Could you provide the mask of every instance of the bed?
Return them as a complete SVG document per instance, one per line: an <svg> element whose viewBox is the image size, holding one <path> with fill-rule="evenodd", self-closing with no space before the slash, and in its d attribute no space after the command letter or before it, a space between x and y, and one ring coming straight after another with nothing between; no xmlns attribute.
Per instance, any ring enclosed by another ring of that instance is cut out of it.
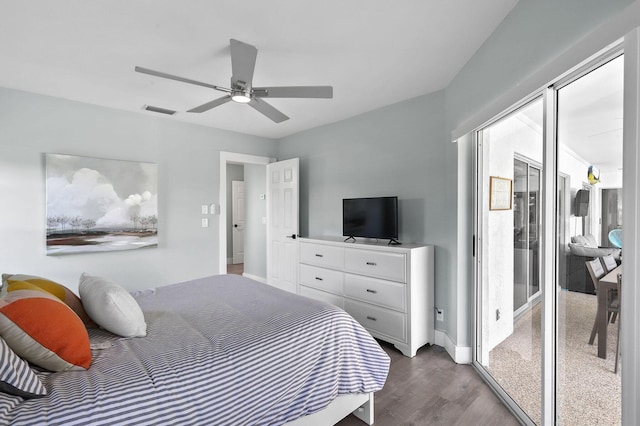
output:
<svg viewBox="0 0 640 426"><path fill-rule="evenodd" d="M345 312L334 306L288 293L240 276L219 275L133 293L147 323L147 337L123 338L98 328L89 329L92 360L90 368L84 371L49 372L39 369L37 374L49 393L46 397L26 399L0 392L0 423L20 425L46 424L53 425L171 424L190 425L277 425L332 424L352 411L370 425L373 421L373 392L382 388L388 374L389 358L372 337Z"/></svg>

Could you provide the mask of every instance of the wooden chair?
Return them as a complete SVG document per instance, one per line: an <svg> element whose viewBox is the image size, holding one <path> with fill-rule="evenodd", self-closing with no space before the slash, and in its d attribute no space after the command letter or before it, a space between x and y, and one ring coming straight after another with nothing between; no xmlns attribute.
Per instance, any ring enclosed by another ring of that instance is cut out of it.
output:
<svg viewBox="0 0 640 426"><path fill-rule="evenodd" d="M599 258L597 258L586 262L586 268L593 282L596 294L599 292L599 288L600 280L606 273ZM610 295L607 295L607 323L611 319L611 315L618 312L618 305L613 306ZM597 313L596 316L589 341L589 344L593 344L597 331Z"/></svg>
<svg viewBox="0 0 640 426"><path fill-rule="evenodd" d="M618 266L618 265L613 255L608 255L600 258L603 265L606 273L610 272ZM615 323L618 315L618 313L614 312L610 319L612 323ZM616 290L612 290L611 294L607 295L612 298L618 297Z"/></svg>
<svg viewBox="0 0 640 426"><path fill-rule="evenodd" d="M607 324L611 319L613 314L619 317L621 302L620 304L621 286L621 274L618 273L616 291L609 292L606 298ZM607 274L602 265L600 259L596 259L586 262L586 267L594 284L596 295L599 291L600 283L600 279ZM618 333L616 345L616 358L614 370L614 373L617 373L619 350L620 326L620 319L618 319ZM593 344L597 332L598 320L597 313L596 316L588 344Z"/></svg>
<svg viewBox="0 0 640 426"><path fill-rule="evenodd" d="M603 265L607 273L611 271L617 267L618 265L613 255L610 255L612 254L601 257L601 258Z"/></svg>

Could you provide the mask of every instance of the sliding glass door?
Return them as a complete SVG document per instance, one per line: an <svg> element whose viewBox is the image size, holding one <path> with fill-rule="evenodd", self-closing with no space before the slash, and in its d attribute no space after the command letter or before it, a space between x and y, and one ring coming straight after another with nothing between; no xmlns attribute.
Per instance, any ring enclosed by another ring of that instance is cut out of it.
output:
<svg viewBox="0 0 640 426"><path fill-rule="evenodd" d="M578 237L586 237L595 242L594 246L608 246L609 218L604 214L609 203L615 213L622 210L615 195L622 184L623 55L614 58L608 57L583 72L578 73L555 87L557 94L557 174L569 175L569 196L575 207L557 218L568 221L569 226L564 235L557 235L558 240L564 237L570 242ZM598 299L594 290L594 284L585 266L587 261L600 258L611 251L596 249L586 252L573 244L569 246L569 263L572 273L566 286L557 293L556 394L556 417L559 424L619 424L621 416L621 372L615 373L616 346L618 330L617 323L605 320L604 333L607 337L606 348L599 350L597 338L590 344L598 306ZM579 190L589 196L577 195Z"/></svg>
<svg viewBox="0 0 640 426"><path fill-rule="evenodd" d="M615 373L619 320L597 315L599 303L624 294L598 298L593 289L599 286L588 273L585 263L605 255L598 247L608 245L608 230L621 226L622 201L617 197L622 186L622 150L623 58L620 51L613 51L590 62L484 126L476 131L476 212L475 231L477 239L475 262L476 326L474 363L483 376L525 424L559 424L563 425L620 424L621 365ZM593 340L594 334L606 336L606 344L599 348L600 338Z"/></svg>
<svg viewBox="0 0 640 426"><path fill-rule="evenodd" d="M540 310L535 301L540 291L541 174L543 157L543 98L537 98L477 132L480 173L477 180L481 189L481 222L479 236L482 260L479 265L478 300L480 307L477 360L495 383L514 400L522 414L539 423L541 412L541 331ZM495 205L501 194L495 182L506 183L508 204Z"/></svg>

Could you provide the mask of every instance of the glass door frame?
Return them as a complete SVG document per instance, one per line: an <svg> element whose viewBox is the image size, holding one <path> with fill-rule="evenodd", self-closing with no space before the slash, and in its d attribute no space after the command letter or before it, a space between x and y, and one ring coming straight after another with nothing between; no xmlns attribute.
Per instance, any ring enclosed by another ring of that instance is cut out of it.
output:
<svg viewBox="0 0 640 426"><path fill-rule="evenodd" d="M474 327L472 363L478 372L510 410L526 425L534 425L527 415L500 386L478 361L478 357L481 352L482 321L479 303L482 299L482 286L480 270L483 261L482 244L483 237L481 228L483 194L480 176L483 171L482 144L482 130L539 97L543 97L543 129L542 194L540 266L540 287L542 302L542 315L541 319L542 335L542 407L541 420L544 425L556 425L556 366L558 326L557 316L558 302L558 262L556 233L558 221L557 216L558 205L557 198L558 188L557 91L594 69L624 53L622 41L615 43L553 81L544 88L535 92L472 131L472 147L473 163L476 169L473 174L473 224L474 246L473 289Z"/></svg>

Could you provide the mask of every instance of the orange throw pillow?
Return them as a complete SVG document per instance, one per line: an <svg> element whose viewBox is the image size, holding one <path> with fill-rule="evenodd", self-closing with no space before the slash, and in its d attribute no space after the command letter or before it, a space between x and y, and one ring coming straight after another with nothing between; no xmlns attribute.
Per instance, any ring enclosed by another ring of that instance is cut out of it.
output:
<svg viewBox="0 0 640 426"><path fill-rule="evenodd" d="M24 359L34 364L51 371L84 370L88 369L92 360L88 333L82 321L70 308L56 297L39 289L19 289L8 293L6 297L0 300L0 334L15 353Z"/></svg>

